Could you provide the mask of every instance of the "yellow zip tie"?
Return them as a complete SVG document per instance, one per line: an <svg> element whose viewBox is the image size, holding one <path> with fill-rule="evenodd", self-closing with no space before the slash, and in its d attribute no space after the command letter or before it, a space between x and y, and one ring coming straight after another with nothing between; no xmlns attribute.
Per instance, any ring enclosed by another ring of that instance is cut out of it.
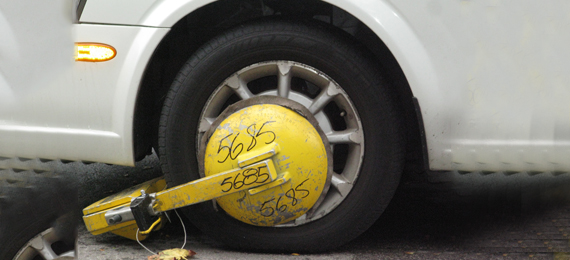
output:
<svg viewBox="0 0 570 260"><path fill-rule="evenodd" d="M157 221L154 222L148 230L144 231L140 231L140 233L144 235L148 234L153 230L155 226L159 224L161 222L161 218L158 218Z"/></svg>
<svg viewBox="0 0 570 260"><path fill-rule="evenodd" d="M153 259L155 260L160 259L160 255L166 253L164 252L173 253L177 253L182 254L182 259L187 259L184 257L190 257L196 254L194 251L190 250L185 250L184 248L186 244L187 240L187 236L185 226L181 217L177 211L178 210L174 210L180 221L184 232L184 243L180 249L175 249L165 250L158 253L158 254L152 251L142 244L138 238L139 230L137 227L136 239L139 244L140 245L145 249L153 255L148 258L149 259ZM149 230L145 231L147 233L151 231L155 226L155 225L159 223L162 218L162 217L154 223L153 224ZM165 215L169 220L168 215Z"/></svg>

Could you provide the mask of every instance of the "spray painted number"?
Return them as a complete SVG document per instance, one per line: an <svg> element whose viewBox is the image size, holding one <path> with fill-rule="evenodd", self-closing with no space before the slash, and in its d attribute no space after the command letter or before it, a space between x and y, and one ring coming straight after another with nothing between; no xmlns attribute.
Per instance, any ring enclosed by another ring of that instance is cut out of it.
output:
<svg viewBox="0 0 570 260"><path fill-rule="evenodd" d="M223 160L218 160L218 163L223 163L229 158L234 161L243 151L244 149L244 144L240 142L236 143L236 139L239 137L240 133L237 133L230 142L230 138L235 134L233 133L226 136L220 140L218 149L217 154L227 152ZM265 121L258 130L256 129L257 123L252 124L246 128L246 132L251 138L250 142L246 150L249 151L254 148L257 144L257 138L263 135L267 136L265 144L271 144L276 138L276 134L272 131L263 131L263 128L268 124L275 122L276 121ZM221 145L226 139L229 145Z"/></svg>
<svg viewBox="0 0 570 260"><path fill-rule="evenodd" d="M279 196L276 201L275 197L274 197L262 203L260 210L260 214L265 217L269 217L273 215L276 211L283 212L287 211L289 206L295 206L299 203L299 199L305 198L305 197L309 196L310 192L308 190L301 187L308 179L306 179L301 183L294 188L289 189L283 196ZM275 200L275 206L272 204Z"/></svg>
<svg viewBox="0 0 570 260"><path fill-rule="evenodd" d="M254 168L248 168L240 172L234 177L228 177L223 180L220 185L222 186L222 192L228 192L234 189L239 189L245 186L248 186L257 183L262 183L266 182L269 178L268 170L266 165L265 165Z"/></svg>

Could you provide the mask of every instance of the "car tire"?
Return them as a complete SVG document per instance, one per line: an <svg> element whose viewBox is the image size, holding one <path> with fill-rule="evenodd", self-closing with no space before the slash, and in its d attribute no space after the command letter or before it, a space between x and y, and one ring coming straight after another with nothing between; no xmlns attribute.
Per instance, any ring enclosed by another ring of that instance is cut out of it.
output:
<svg viewBox="0 0 570 260"><path fill-rule="evenodd" d="M323 77L338 85L341 92L320 111L324 115L315 115L334 148L333 161L335 171L332 183L320 215L299 224L294 223L275 227L263 227L250 225L236 220L211 203L203 203L184 208L184 213L197 227L210 236L234 248L245 250L281 252L314 252L330 250L346 243L361 234L378 219L390 201L398 185L403 167L405 142L402 128L401 111L393 90L382 78L381 71L371 58L370 54L343 32L330 27L326 24L272 19L257 21L239 26L215 38L198 50L182 67L166 98L162 113L159 134L160 159L167 182L170 187L201 178L197 156L205 119L216 117L230 104L249 96L266 95L284 95L278 90L279 75L266 75L269 69L255 69L264 66L279 66L286 64L298 72L289 83L289 98L307 106L315 102L325 90L312 81ZM252 77L247 86L249 94L240 90L224 95L222 83L236 73ZM333 140L332 132L339 133L343 131L358 131L357 141L345 143Z"/></svg>

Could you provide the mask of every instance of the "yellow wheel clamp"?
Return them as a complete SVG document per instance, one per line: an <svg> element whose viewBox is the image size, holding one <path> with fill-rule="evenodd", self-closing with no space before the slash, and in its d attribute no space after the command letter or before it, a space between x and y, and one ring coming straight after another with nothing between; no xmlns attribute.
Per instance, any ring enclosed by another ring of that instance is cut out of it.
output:
<svg viewBox="0 0 570 260"><path fill-rule="evenodd" d="M184 184L166 189L166 184L163 178L154 179L101 200L83 210L86 227L94 235L111 232L134 240L139 229L139 240L145 239L151 231L160 228L163 222L164 212L178 208L214 199L226 213L238 220L251 225L262 226L272 226L295 220L304 219L322 200L328 189L332 173L330 145L312 114L304 107L296 103L276 97L261 97L239 102L227 108L212 125L202 139L199 157L203 159L200 165L203 178Z"/></svg>

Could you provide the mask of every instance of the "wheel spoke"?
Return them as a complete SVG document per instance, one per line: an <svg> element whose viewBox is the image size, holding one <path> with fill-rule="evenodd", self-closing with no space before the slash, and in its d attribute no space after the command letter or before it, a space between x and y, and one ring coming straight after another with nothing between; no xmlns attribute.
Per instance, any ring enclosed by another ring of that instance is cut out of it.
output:
<svg viewBox="0 0 570 260"><path fill-rule="evenodd" d="M243 100L253 97L253 95L247 86L247 83L244 81L236 74L231 77L226 81L226 85L229 87Z"/></svg>
<svg viewBox="0 0 570 260"><path fill-rule="evenodd" d="M340 93L339 90L338 86L332 82L330 82L327 88L326 88L315 98L311 104L308 109L313 115L321 111L334 97Z"/></svg>
<svg viewBox="0 0 570 260"><path fill-rule="evenodd" d="M286 98L288 98L291 87L291 80L292 76L290 72L291 68L291 64L287 62L281 62L277 65L279 70L278 79L278 96Z"/></svg>
<svg viewBox="0 0 570 260"><path fill-rule="evenodd" d="M66 252L60 255L59 257L71 257L75 258L76 256L74 251L70 251Z"/></svg>
<svg viewBox="0 0 570 260"><path fill-rule="evenodd" d="M336 131L329 133L326 134L327 137L330 144L360 144L362 141L362 135L360 131L356 129L349 129L341 131Z"/></svg>
<svg viewBox="0 0 570 260"><path fill-rule="evenodd" d="M54 259L58 257L55 253L51 248L50 244L45 240L43 234L34 238L31 242L31 247L32 247L37 250L37 253L43 257L45 259Z"/></svg>
<svg viewBox="0 0 570 260"><path fill-rule="evenodd" d="M202 133L206 132L210 127L215 120L215 118L207 117L203 118L202 119L199 126L199 132Z"/></svg>
<svg viewBox="0 0 570 260"><path fill-rule="evenodd" d="M335 173L334 172L331 181L331 185L339 192L342 197L346 197L352 188L353 185L347 181L344 177L339 174Z"/></svg>
<svg viewBox="0 0 570 260"><path fill-rule="evenodd" d="M42 250L38 250L38 253L45 259L55 259L59 257L48 247L44 247Z"/></svg>
<svg viewBox="0 0 570 260"><path fill-rule="evenodd" d="M296 219L294 221L296 225L299 225L307 222L307 214L305 214Z"/></svg>

